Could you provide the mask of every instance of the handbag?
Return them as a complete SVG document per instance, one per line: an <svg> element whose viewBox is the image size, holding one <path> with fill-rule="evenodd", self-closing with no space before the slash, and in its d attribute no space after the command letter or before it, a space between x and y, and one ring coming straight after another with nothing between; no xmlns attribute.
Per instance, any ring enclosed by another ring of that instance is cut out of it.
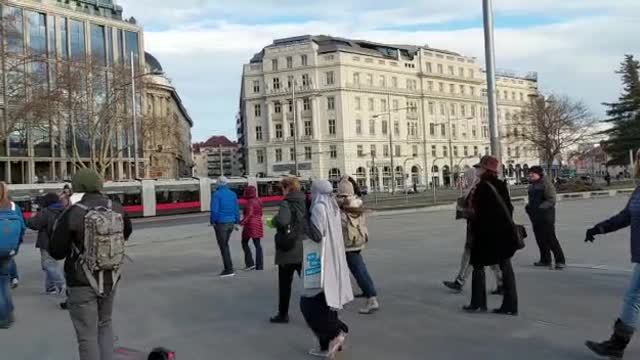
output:
<svg viewBox="0 0 640 360"><path fill-rule="evenodd" d="M499 203L511 225L513 229L514 233L514 237L516 248L516 250L520 250L524 249L526 245L524 241L528 235L526 229L523 225L517 224L513 221L513 218L508 208L503 199L499 194L497 190L492 184L487 182L487 183L493 192L496 196Z"/></svg>
<svg viewBox="0 0 640 360"><path fill-rule="evenodd" d="M317 289L322 287L322 283L323 271L322 262L324 255L324 247L323 245L327 238L323 238L322 242L317 243L310 239L305 239L303 242L303 289Z"/></svg>

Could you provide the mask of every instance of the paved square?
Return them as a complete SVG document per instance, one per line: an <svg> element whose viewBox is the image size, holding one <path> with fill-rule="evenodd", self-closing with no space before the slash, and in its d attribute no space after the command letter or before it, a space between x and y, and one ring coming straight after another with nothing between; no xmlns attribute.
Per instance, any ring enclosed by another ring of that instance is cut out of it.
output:
<svg viewBox="0 0 640 360"><path fill-rule="evenodd" d="M629 230L596 239L596 245L585 245L583 239L586 227L620 210L626 198L607 198L559 203L558 233L571 266L566 272L532 268L538 254L534 239L529 237L526 250L517 254L514 263L518 286L521 314L518 318L464 314L459 309L470 300L468 288L462 295L450 294L440 282L452 279L457 269L464 240L464 223L454 221L452 212L378 215L370 219L371 242L364 256L380 293L382 311L372 316L359 316L356 311L363 302L355 301L341 315L351 328L347 349L339 359L485 359L490 360L595 359L583 345L585 339L601 340L609 336L612 323L619 313L623 292L630 278ZM269 265L264 272L239 273L234 279L217 279L221 264L212 230L206 223L206 217L197 216L135 225L129 253L135 262L128 265L116 300L115 327L120 346L147 349L159 345L166 345L176 350L180 360L239 359L305 359L307 350L315 344L300 315L296 291L292 300L290 325L273 326L267 321L277 307L277 278L273 260L272 233L263 241ZM0 359L41 360L77 360L75 337L68 314L56 308L58 299L42 295L43 279L37 253L30 242L25 245L17 260L23 283L15 293L17 323L10 331L0 331ZM236 268L242 268L242 253L238 234L233 234L232 247ZM640 339L634 339L626 359L640 359ZM528 224L520 207L518 221ZM499 298L492 298L491 305L498 306Z"/></svg>

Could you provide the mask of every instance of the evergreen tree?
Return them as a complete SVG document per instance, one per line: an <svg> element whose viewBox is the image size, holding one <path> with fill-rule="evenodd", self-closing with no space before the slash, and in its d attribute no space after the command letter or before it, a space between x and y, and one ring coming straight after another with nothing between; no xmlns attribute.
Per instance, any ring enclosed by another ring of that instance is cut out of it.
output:
<svg viewBox="0 0 640 360"><path fill-rule="evenodd" d="M611 127L603 132L610 137L605 143L606 150L610 158L609 164L616 165L623 165L629 163L629 150L637 150L640 146L640 61L636 60L633 55L625 55L625 59L621 64L620 68L616 73L621 75L623 86L623 91L617 103L603 103L608 109L606 113L609 118L603 121L611 125Z"/></svg>

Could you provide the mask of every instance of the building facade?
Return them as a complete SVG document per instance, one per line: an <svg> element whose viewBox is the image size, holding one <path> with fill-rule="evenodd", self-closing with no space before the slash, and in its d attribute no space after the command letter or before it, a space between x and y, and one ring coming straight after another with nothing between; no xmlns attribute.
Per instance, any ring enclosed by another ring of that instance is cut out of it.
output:
<svg viewBox="0 0 640 360"><path fill-rule="evenodd" d="M230 140L224 136L213 136L203 143L197 143L193 145L193 155L194 171L193 176L198 177L205 177L216 178L220 176L241 176L245 174L241 160L241 152L240 145Z"/></svg>
<svg viewBox="0 0 640 360"><path fill-rule="evenodd" d="M361 183L376 189L398 188L415 183L421 185L450 185L464 168L475 164L480 156L489 152L489 132L486 105L486 83L484 71L474 58L425 46L396 46L324 36L303 36L278 40L255 55L243 69L240 109L237 128L247 174L253 176L277 176L295 172L296 160L299 174L304 178L335 178L350 173ZM526 168L539 162L537 152L518 135L524 130L511 126L533 94L537 94L537 77L533 74L523 77L503 73L497 80L499 116L505 171L515 176L522 176Z"/></svg>

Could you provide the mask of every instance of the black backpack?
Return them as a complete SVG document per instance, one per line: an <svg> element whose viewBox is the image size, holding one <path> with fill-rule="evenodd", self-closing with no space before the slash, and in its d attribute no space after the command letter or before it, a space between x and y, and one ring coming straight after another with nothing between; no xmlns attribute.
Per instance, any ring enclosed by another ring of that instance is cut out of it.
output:
<svg viewBox="0 0 640 360"><path fill-rule="evenodd" d="M289 204L291 215L291 220L290 224L285 227L284 231L277 231L275 238L276 249L280 251L286 252L290 251L294 248L299 235L299 234L304 233L304 225L306 216L302 216L302 219L299 219L298 211L294 211ZM299 230L298 227L303 227Z"/></svg>

